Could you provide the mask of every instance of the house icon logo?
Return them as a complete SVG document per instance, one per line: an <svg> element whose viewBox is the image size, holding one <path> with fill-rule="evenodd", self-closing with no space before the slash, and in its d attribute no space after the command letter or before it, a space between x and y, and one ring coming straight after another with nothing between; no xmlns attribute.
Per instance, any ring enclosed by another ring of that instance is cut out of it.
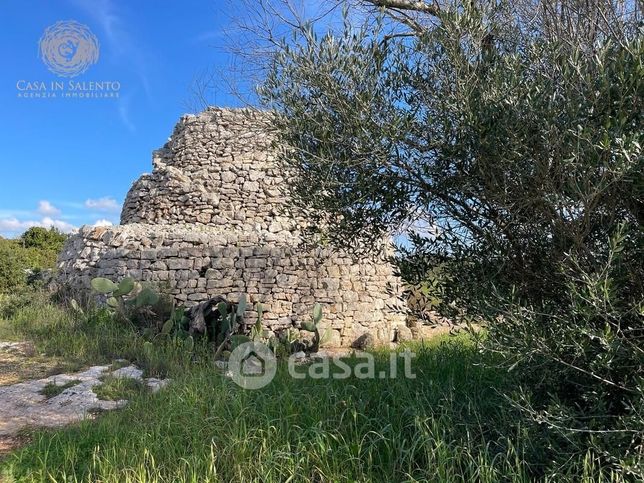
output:
<svg viewBox="0 0 644 483"><path fill-rule="evenodd" d="M277 365L276 358L270 349L264 344L257 342L248 342L240 345L232 351L228 363L228 369L232 376L232 380L241 387L245 389L259 389L269 384L275 376Z"/></svg>

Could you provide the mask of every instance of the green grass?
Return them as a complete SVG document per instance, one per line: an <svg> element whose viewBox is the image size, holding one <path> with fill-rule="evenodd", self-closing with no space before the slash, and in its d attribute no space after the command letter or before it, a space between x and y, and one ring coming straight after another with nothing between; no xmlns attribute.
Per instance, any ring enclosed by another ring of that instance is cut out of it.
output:
<svg viewBox="0 0 644 483"><path fill-rule="evenodd" d="M130 362L124 359L118 359L111 364L109 368L110 371L114 371L130 365Z"/></svg>
<svg viewBox="0 0 644 483"><path fill-rule="evenodd" d="M102 364L118 366L115 360L124 359L145 368L147 376L165 376L171 369L178 370L189 362L189 358L176 357L171 354L176 349L166 344L149 356L145 354L143 347L144 340L130 324L117 321L106 309L94 309L85 314L78 314L71 310L50 301L46 295L40 292L34 292L28 295L30 302L26 304L13 303L19 308L9 311L9 317L0 305L0 340L32 340L39 353L54 357L61 357L74 362L77 366Z"/></svg>
<svg viewBox="0 0 644 483"><path fill-rule="evenodd" d="M121 400L129 400L147 389L146 385L141 381L128 377L119 377L111 375L101 377L102 384L93 388L93 391L99 399L116 401Z"/></svg>
<svg viewBox="0 0 644 483"><path fill-rule="evenodd" d="M13 456L7 466L12 474L28 481L41 481L52 475L58 481L276 481L501 481L505 475L513 475L512 481L527 481L511 440L495 438L486 445L486 434L493 431L493 420L480 418L482 414L491 414L500 401L492 388L501 383L497 375L472 364L472 351L456 345L447 345L421 352L416 369L418 380L293 380L282 367L273 383L260 391L246 391L218 375L206 365L199 365L157 395L141 394L124 410L61 431L39 433L30 446ZM382 357L381 367L386 369L388 361Z"/></svg>
<svg viewBox="0 0 644 483"><path fill-rule="evenodd" d="M419 354L412 364L416 379L292 379L282 364L275 379L265 388L254 391L242 389L214 369L205 347L199 347L193 358L173 343L160 343L149 353L142 351L142 340L131 328L117 325L101 311L84 318L70 317L64 310L43 303L19 310L8 323L18 335L31 337L40 348L93 362L124 357L141 365L150 373L170 376L173 383L155 395L143 389L128 393L130 404L123 409L57 431L37 431L29 445L9 456L0 465L0 471L9 481L96 482L359 482L490 482L567 481L602 482L617 481L592 453L559 468L548 463L546 452L534 428L523 427L514 409L507 404L505 396L515 389L511 376L488 365L467 338L448 339L411 347ZM389 369L388 352L376 352L377 371ZM112 397L121 398L116 387Z"/></svg>
<svg viewBox="0 0 644 483"><path fill-rule="evenodd" d="M50 399L62 393L66 389L74 386L80 383L80 380L72 380L58 386L55 382L51 382L44 386L40 393L48 399Z"/></svg>

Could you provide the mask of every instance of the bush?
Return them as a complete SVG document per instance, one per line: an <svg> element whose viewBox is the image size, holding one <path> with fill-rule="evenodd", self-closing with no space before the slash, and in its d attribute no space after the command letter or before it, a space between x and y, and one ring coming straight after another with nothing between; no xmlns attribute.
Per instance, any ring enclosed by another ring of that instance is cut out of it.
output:
<svg viewBox="0 0 644 483"><path fill-rule="evenodd" d="M7 292L15 288L25 285L27 276L26 270L29 264L24 250L13 240L0 240L0 292Z"/></svg>
<svg viewBox="0 0 644 483"><path fill-rule="evenodd" d="M54 228L48 229L33 226L17 239L0 239L0 292L8 292L26 285L31 281L37 281L43 278L37 275L42 271L54 269L58 254L62 248L67 237ZM29 276L35 274L34 278Z"/></svg>
<svg viewBox="0 0 644 483"><path fill-rule="evenodd" d="M68 236L53 228L48 229L41 227L31 227L20 236L20 240L25 248L33 248L50 251L57 252L61 250L67 237Z"/></svg>
<svg viewBox="0 0 644 483"><path fill-rule="evenodd" d="M632 258L634 252L625 247L632 242L625 227L621 227L610 240L604 261L591 272L571 256L561 266L561 275L566 282L559 302L545 301L538 305L527 305L519 299L511 299L501 296L496 300L496 308L502 307L498 317L490 325L484 348L500 355L501 365L517 374L525 390L514 395L513 404L524 412L536 425L545 427L557 437L550 441L558 460L593 449L606 466L613 466L616 472L642 479L644 475L644 330L642 323L644 300L634 284L640 262Z"/></svg>
<svg viewBox="0 0 644 483"><path fill-rule="evenodd" d="M34 302L35 292L29 287L13 287L11 293L4 294L0 293L0 318L5 319L10 319L21 309L28 306Z"/></svg>

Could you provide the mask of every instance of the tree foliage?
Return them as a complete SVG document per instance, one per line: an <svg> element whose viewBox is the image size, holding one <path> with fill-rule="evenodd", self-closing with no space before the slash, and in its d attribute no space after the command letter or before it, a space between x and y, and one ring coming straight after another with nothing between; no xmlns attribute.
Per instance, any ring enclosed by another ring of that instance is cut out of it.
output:
<svg viewBox="0 0 644 483"><path fill-rule="evenodd" d="M613 2L597 2L572 12L567 4L581 8L582 3L534 2L561 13L559 24L547 15L531 25L511 2L458 2L425 12L418 8L428 2L364 2L390 8L360 27L348 19L340 33L319 36L311 25L302 25L276 51L266 80L259 91L265 104L275 110L280 162L288 177L292 208L312 221L311 230L348 250L369 250L389 234L412 229L402 250L407 272L419 271L420 279L433 264L447 272L444 302L455 302L460 315L489 325L486 347L499 354L502 365L521 373L528 392L513 399L533 421L546 425L561 438L552 454L562 460L591 446L624 474L642 472L644 359L642 223L643 212L642 107L642 39L638 29L639 11L605 22L607 10L596 10ZM420 223L432 230L414 230Z"/></svg>
<svg viewBox="0 0 644 483"><path fill-rule="evenodd" d="M20 240L25 248L34 248L57 251L61 249L67 237L67 236L55 228L31 227L20 236Z"/></svg>
<svg viewBox="0 0 644 483"><path fill-rule="evenodd" d="M24 232L18 239L0 239L0 292L8 292L27 284L29 274L43 270L54 268L58 254L62 248L67 236L54 228L48 229L40 227L33 227Z"/></svg>

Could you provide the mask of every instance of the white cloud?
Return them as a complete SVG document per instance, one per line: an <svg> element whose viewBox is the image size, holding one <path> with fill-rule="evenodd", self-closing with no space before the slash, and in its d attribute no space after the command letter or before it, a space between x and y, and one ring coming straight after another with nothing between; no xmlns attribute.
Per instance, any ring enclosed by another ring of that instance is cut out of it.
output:
<svg viewBox="0 0 644 483"><path fill-rule="evenodd" d="M0 232L17 234L23 232L32 227L56 228L61 231L67 233L77 230L77 227L65 221L58 219L54 219L50 217L44 217L40 220L19 220L14 217L0 219Z"/></svg>
<svg viewBox="0 0 644 483"><path fill-rule="evenodd" d="M97 227L108 227L113 225L114 224L110 221L106 219L100 219L96 221L92 226Z"/></svg>
<svg viewBox="0 0 644 483"><path fill-rule="evenodd" d="M111 197L107 196L102 198L94 199L87 199L84 204L86 208L87 208L99 211L111 212L115 212L120 210L120 206L116 200Z"/></svg>
<svg viewBox="0 0 644 483"><path fill-rule="evenodd" d="M12 218L8 218L0 219L0 231L5 232L25 231L23 230L25 229L24 224L26 222L21 222L13 216Z"/></svg>
<svg viewBox="0 0 644 483"><path fill-rule="evenodd" d="M39 219L31 219L27 216L33 216L34 212L30 212L23 210L16 210L13 212L4 211L0 212L0 231L3 235L14 236L22 233L32 227L55 228L65 233L69 233L77 230L76 226L60 218L61 210L55 207L52 203L47 200L40 200L36 212L43 217ZM17 216L21 216L20 220Z"/></svg>
<svg viewBox="0 0 644 483"><path fill-rule="evenodd" d="M37 208L38 213L44 216L55 216L60 215L61 211L46 200L41 200L38 204L38 210Z"/></svg>
<svg viewBox="0 0 644 483"><path fill-rule="evenodd" d="M57 219L53 219L49 217L44 217L39 223L41 224L35 226L42 226L48 228L54 227L58 229L63 232L68 233L77 230L77 227L65 221Z"/></svg>

